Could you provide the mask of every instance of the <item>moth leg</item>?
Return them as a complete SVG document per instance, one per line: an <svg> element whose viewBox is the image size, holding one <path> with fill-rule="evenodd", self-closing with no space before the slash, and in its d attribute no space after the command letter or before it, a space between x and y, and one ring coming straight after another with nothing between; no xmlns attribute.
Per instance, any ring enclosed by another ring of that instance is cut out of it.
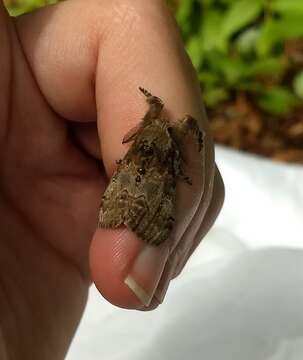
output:
<svg viewBox="0 0 303 360"><path fill-rule="evenodd" d="M169 129L168 130L171 136L174 143L175 143L176 149L171 159L172 163L172 167L174 172L174 175L189 185L192 185L192 181L191 181L190 177L186 176L183 170L183 166L186 162L182 155L182 152L177 149L179 147L181 151L181 147L173 133L174 131L174 127L169 127Z"/></svg>
<svg viewBox="0 0 303 360"><path fill-rule="evenodd" d="M178 144L184 137L188 135L189 131L190 132L196 137L198 145L198 149L200 153L203 147L204 132L201 131L198 125L198 123L196 119L189 115L186 115L183 119L179 121L176 125L172 127L172 133L176 136Z"/></svg>
<svg viewBox="0 0 303 360"><path fill-rule="evenodd" d="M192 185L192 181L190 177L185 174L183 169L183 165L185 165L185 160L181 159L181 160L178 165L179 165L178 170L176 173L177 177L188 184L188 185Z"/></svg>
<svg viewBox="0 0 303 360"><path fill-rule="evenodd" d="M146 100L149 105L149 109L145 116L143 120L148 121L151 119L159 118L160 115L164 105L163 101L159 98L153 95L145 89L141 87L139 87L139 90L146 96Z"/></svg>
<svg viewBox="0 0 303 360"><path fill-rule="evenodd" d="M183 170L180 171L182 171L180 175L179 173L179 178L185 182L189 185L192 185L193 184L191 178L187 176L184 174L183 175Z"/></svg>

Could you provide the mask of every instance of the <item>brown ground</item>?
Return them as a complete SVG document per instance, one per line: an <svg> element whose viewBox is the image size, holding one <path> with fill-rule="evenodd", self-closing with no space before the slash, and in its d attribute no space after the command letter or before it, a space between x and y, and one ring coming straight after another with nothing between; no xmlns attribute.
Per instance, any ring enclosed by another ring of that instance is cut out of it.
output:
<svg viewBox="0 0 303 360"><path fill-rule="evenodd" d="M290 114L278 116L270 115L262 111L255 106L252 100L248 95L242 93L235 96L233 101L220 104L216 109L208 109L208 114L210 119L212 131L216 142L222 144L246 151L269 157L278 161L284 161L303 164L303 101L301 107L296 108ZM285 55L292 65L291 72L303 69L303 39L288 41L285 45Z"/></svg>
<svg viewBox="0 0 303 360"><path fill-rule="evenodd" d="M275 160L299 163L303 165L303 107L286 116L276 117L264 113L257 109L247 97L243 94L237 96L235 102L222 104L214 110L208 110L212 131L216 142L222 144L246 151L269 157Z"/></svg>

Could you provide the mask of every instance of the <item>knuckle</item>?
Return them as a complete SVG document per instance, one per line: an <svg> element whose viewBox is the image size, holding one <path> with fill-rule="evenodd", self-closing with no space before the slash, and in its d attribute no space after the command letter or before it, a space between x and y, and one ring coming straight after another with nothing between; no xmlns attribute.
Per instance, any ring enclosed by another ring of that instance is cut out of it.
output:
<svg viewBox="0 0 303 360"><path fill-rule="evenodd" d="M162 0L115 0L108 3L108 7L111 21L117 26L122 25L120 26L126 27L130 24L132 29L134 26L142 28L150 27L151 24L160 26L165 23L165 18L167 20L167 9Z"/></svg>
<svg viewBox="0 0 303 360"><path fill-rule="evenodd" d="M136 24L141 23L144 16L144 9L142 5L146 2L144 1L139 2L135 0L131 1L132 0L116 0L111 2L109 9L111 14L111 18L115 24L115 25L119 26L120 25L124 26L127 24Z"/></svg>

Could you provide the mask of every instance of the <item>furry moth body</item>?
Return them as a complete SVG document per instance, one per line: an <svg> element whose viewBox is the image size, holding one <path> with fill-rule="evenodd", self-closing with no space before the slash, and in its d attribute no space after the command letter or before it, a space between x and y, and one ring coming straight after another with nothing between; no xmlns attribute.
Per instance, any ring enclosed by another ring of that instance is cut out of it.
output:
<svg viewBox="0 0 303 360"><path fill-rule="evenodd" d="M152 95L143 88L138 88L146 97L149 108L140 124L129 132L123 139L123 143L133 142L123 159L117 162L117 167L102 198L98 221L98 227L109 228L116 228L123 224L133 231L142 240L152 245L158 245L167 240L173 227L175 219L176 197L176 185L178 179L191 183L189 178L184 175L183 168L182 150L184 146L184 138L190 131L194 134L198 144L198 150L201 151L203 144L203 134L199 129L197 121L189 115L182 120L174 122L160 115L164 105L161 99Z"/></svg>

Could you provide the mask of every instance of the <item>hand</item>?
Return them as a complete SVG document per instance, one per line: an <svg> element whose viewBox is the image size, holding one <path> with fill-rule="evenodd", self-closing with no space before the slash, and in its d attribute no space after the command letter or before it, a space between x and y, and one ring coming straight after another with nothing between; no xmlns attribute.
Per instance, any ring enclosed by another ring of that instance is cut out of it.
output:
<svg viewBox="0 0 303 360"><path fill-rule="evenodd" d="M0 8L1 65L0 136L1 156L0 219L1 236L0 261L0 358L33 359L61 359L66 352L85 307L89 285L93 280L104 297L112 303L121 307L148 310L155 308L162 301L170 280L179 274L189 257L213 223L222 205L224 192L222 180L215 167L213 148L195 74L181 42L174 20L161 0L91 0L87 1L75 0L61 3L15 19L9 18L1 3ZM176 225L170 242L158 248L149 248L125 228L114 230L96 229L97 212L102 194L116 166L115 161L123 157L128 145L122 145L123 136L140 121L147 109L145 101L138 91L138 86L143 86L163 99L171 117L178 119L188 113L197 118L206 134L202 157L193 155L187 170L194 185L180 184Z"/></svg>

